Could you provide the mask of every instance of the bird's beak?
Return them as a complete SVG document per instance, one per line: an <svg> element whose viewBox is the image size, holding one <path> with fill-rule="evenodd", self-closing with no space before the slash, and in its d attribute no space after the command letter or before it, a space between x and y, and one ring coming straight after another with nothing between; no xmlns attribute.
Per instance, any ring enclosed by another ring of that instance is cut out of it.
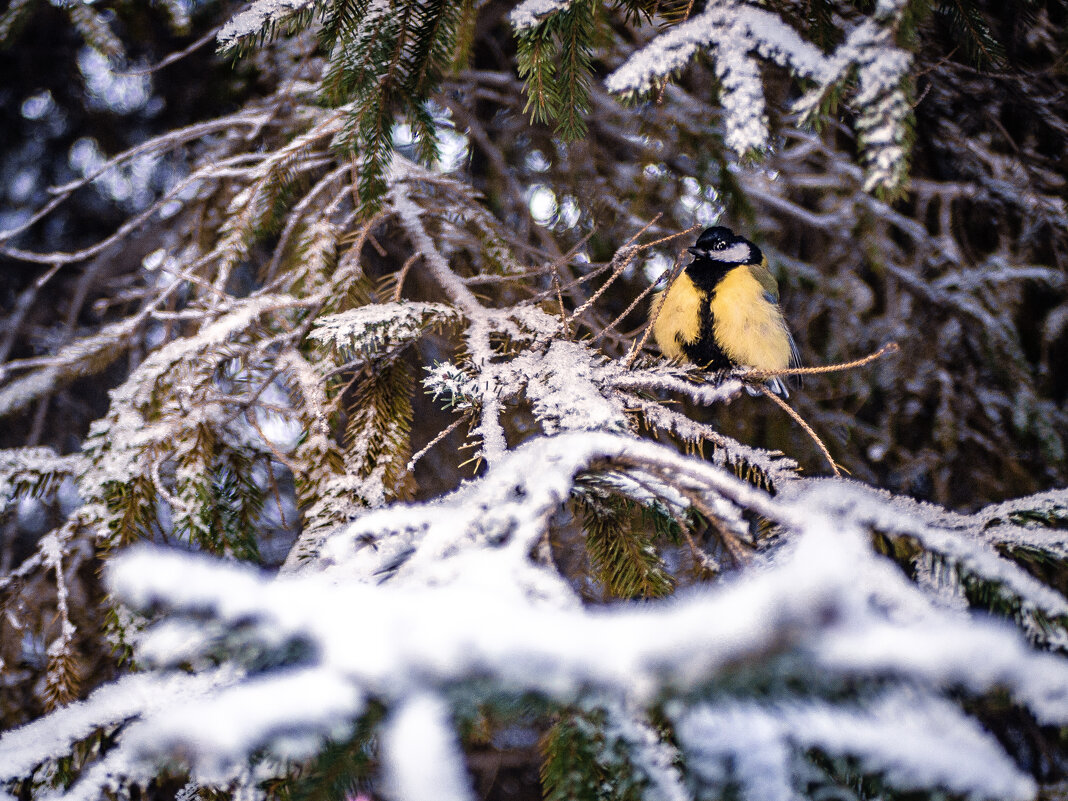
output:
<svg viewBox="0 0 1068 801"><path fill-rule="evenodd" d="M709 252L701 248L693 247L688 247L687 250L689 253L696 257L707 257Z"/></svg>

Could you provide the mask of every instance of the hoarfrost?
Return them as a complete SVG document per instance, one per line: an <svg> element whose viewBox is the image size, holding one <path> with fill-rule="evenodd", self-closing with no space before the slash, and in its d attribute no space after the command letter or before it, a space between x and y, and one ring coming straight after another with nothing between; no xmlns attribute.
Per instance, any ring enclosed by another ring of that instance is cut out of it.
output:
<svg viewBox="0 0 1068 801"><path fill-rule="evenodd" d="M731 700L719 705L701 705L680 715L676 729L683 752L708 783L721 788L736 780L745 798L762 801L789 801L802 797L793 784L795 755L813 748L830 756L852 756L858 758L866 772L882 774L888 782L903 790L941 787L970 798L1026 800L1034 797L1036 786L1001 749L996 740L952 704L929 694L901 690L887 693L857 708L833 707L823 702L766 704Z"/></svg>
<svg viewBox="0 0 1068 801"><path fill-rule="evenodd" d="M567 9L571 4L571 0L525 0L515 7L508 17L517 31L522 31L534 27L551 14Z"/></svg>
<svg viewBox="0 0 1068 801"><path fill-rule="evenodd" d="M912 61L908 53L897 47L894 38L902 8L900 2L880 3L872 16L848 31L844 42L829 56L804 39L775 13L732 0L719 0L709 3L704 11L660 34L607 77L605 84L609 91L625 95L648 92L657 80L679 70L700 50L707 47L720 81L720 100L725 113L726 144L740 156L767 148L768 136L764 93L757 56L787 68L796 76L816 83L793 107L811 121L828 91L844 82L855 68L858 84L854 100L859 110L856 126L861 140L862 158L867 169L865 191L898 185L904 176L906 121L911 110L904 87ZM524 24L537 25L536 17L524 18Z"/></svg>
<svg viewBox="0 0 1068 801"><path fill-rule="evenodd" d="M217 37L220 50L228 49L244 39L261 35L262 32L283 23L288 19L315 6L318 0L256 0L250 7L231 18L222 28Z"/></svg>
<svg viewBox="0 0 1068 801"><path fill-rule="evenodd" d="M317 320L309 338L331 346L341 352L379 350L414 340L428 327L460 319L455 309L441 303L393 302L380 304L371 304L324 317Z"/></svg>

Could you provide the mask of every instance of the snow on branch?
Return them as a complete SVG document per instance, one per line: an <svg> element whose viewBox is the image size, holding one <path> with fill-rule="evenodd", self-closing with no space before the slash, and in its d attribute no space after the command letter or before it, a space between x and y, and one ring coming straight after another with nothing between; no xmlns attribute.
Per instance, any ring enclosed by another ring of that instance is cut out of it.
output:
<svg viewBox="0 0 1068 801"><path fill-rule="evenodd" d="M148 756L179 752L198 766L197 776L203 781L223 782L241 770L250 751L271 743L278 756L294 760L313 756L321 747L324 739L343 737L364 707L362 695L356 687L332 670L314 667L249 676L232 686L220 686L204 696L185 699L184 703L171 705L129 727L125 737L136 744L136 753Z"/></svg>
<svg viewBox="0 0 1068 801"><path fill-rule="evenodd" d="M146 411L157 397L161 381L177 384L179 369L203 368L196 359L209 351L216 351L257 324L267 314L308 304L284 295L272 294L254 297L235 303L233 308L205 326L195 335L175 340L153 352L129 377L121 386L111 392L111 409L106 417L93 423L87 450L92 463L82 481L83 486L94 492L110 481L124 482L144 472L145 467L138 455L149 444L172 437L174 433L174 421L169 419L161 422L150 421ZM202 406L198 413L207 414Z"/></svg>
<svg viewBox="0 0 1068 801"><path fill-rule="evenodd" d="M380 351L413 341L421 335L424 330L460 319L460 313L455 309L442 303L393 302L380 304L371 304L317 319L309 337L342 353Z"/></svg>
<svg viewBox="0 0 1068 801"><path fill-rule="evenodd" d="M1048 552L1056 558L1068 559L1068 539L1062 532L1068 521L1068 489L1058 489L985 507L974 516L981 522L981 529L985 538L996 546L1031 548Z"/></svg>
<svg viewBox="0 0 1068 801"><path fill-rule="evenodd" d="M76 476L84 467L84 458L77 454L60 456L50 448L33 447L0 450L0 514L17 497L23 494L43 495L55 490L63 479Z"/></svg>
<svg viewBox="0 0 1068 801"><path fill-rule="evenodd" d="M701 14L668 30L630 58L606 79L606 88L623 95L648 92L656 81L682 68L701 49L712 45L716 71L721 83L721 101L726 112L727 144L740 155L765 149L767 142L767 126L764 96L756 54L790 68L799 76L811 77L823 69L824 59L819 49L804 40L775 14L730 0L722 0L710 4Z"/></svg>
<svg viewBox="0 0 1068 801"><path fill-rule="evenodd" d="M547 17L557 12L565 10L571 5L572 0L524 0L510 12L509 18L514 28L519 32L536 26Z"/></svg>
<svg viewBox="0 0 1068 801"><path fill-rule="evenodd" d="M219 33L217 39L220 51L227 51L240 46L250 40L263 40L272 36L275 30L313 12L321 0L256 0L246 9L228 20Z"/></svg>
<svg viewBox="0 0 1068 801"><path fill-rule="evenodd" d="M799 482L783 490L803 504L823 506L849 516L871 530L894 539L911 538L920 543L926 552L936 554L945 559L966 577L978 579L1011 596L1018 605L1021 622L1035 637L1063 650L1068 648L1068 599L1037 579L1012 560L1002 555L982 530L995 513L1005 514L1012 506L994 507L976 517L949 514L940 509L905 498L895 497L858 483L844 482L840 484ZM1042 541L1060 540L1060 544L1053 543L1054 553L1063 549L1063 534L1048 532L1051 536L1032 539L1032 548ZM1032 619L1035 612L1061 624L1046 632ZM1021 499L1017 504L1026 509L1028 499ZM1053 496L1065 500L1063 490ZM1021 535L1017 538L1026 543L1028 538ZM1049 508L1058 508L1048 500Z"/></svg>
<svg viewBox="0 0 1068 801"><path fill-rule="evenodd" d="M821 702L762 703L746 701L697 706L681 714L676 723L681 750L707 784L720 788L731 779L741 787L742 798L754 801L787 801L800 797L795 762L799 754L814 749L830 757L847 756L857 757L865 772L879 774L893 786L905 790L941 787L968 797L1020 801L1035 797L1035 782L1018 769L1000 747L995 738L962 713L959 707L927 693L896 689L872 700L861 708L833 707Z"/></svg>
<svg viewBox="0 0 1068 801"><path fill-rule="evenodd" d="M543 424L546 433L573 430L604 430L627 431L629 424L624 404L598 384L604 377L603 366L606 360L581 343L557 340L543 354L529 349L512 361L508 367L514 371L515 380L525 385L525 394L532 404L535 415ZM505 376L504 383L512 383Z"/></svg>
<svg viewBox="0 0 1068 801"><path fill-rule="evenodd" d="M271 577L231 563L145 546L125 550L109 562L108 583L118 602L163 614L140 638L137 658L147 670L0 739L0 776L15 777L42 760L62 755L86 733L125 720L106 759L84 773L68 797L91 798L108 770L147 776L160 760L184 760L198 782L225 781L256 751L283 761L304 758L328 738L344 740L372 697L387 709L382 758L395 793L425 798L428 785L415 769L416 753L430 754L438 797L471 797L444 697L471 684L518 696L534 693L558 703L610 705L612 737L648 760L647 773L666 799L678 797L670 755L626 720L658 705L678 722L686 772L715 783L729 764L750 798L788 798L790 754L812 751L856 757L864 769L903 789L937 785L976 798L1027 798L1034 786L946 694L1004 691L1047 725L1068 723L1068 664L1058 656L1032 651L1013 627L940 606L870 546L872 527L891 517L915 519L895 528L934 528L933 518L879 495L863 496L849 481L793 482L824 487L820 492L783 491L772 497L717 467L658 444L619 434L579 432L533 440L508 453L485 476L434 502L380 508L335 531L301 573ZM585 608L550 564L532 556L552 514L568 498L580 473L599 470L643 472L674 488L676 503L695 494L762 514L783 526L790 544L730 582L701 586L672 604ZM719 677L767 677L778 665L820 677L832 697L795 696L788 681L774 697L729 698L710 691ZM246 673L265 654L295 654L277 668ZM170 672L184 666L218 664L197 677ZM694 693L707 694L694 713L670 699L692 699ZM944 536L967 539L958 529L944 528Z"/></svg>
<svg viewBox="0 0 1068 801"><path fill-rule="evenodd" d="M69 705L23 726L0 735L0 779L7 780L28 774L44 760L65 754L75 743L88 737L97 729L118 724L131 717L148 717L159 711L168 712L204 694L209 688L223 686L233 678L233 672L228 669L216 673L207 672L196 675L180 673L165 674L145 673L128 675L98 689L86 700Z"/></svg>
<svg viewBox="0 0 1068 801"><path fill-rule="evenodd" d="M419 694L403 703L387 722L382 745L385 755L385 789L389 796L400 801L411 799L438 799L442 801L473 801L475 797L464 767L464 760L449 714L449 709L441 699L430 694Z"/></svg>
<svg viewBox="0 0 1068 801"><path fill-rule="evenodd" d="M109 364L123 351L125 341L142 326L152 310L154 304L132 317L102 327L98 332L79 339L62 347L39 367L24 375L12 380L0 389L0 418L18 412L34 401L77 379ZM161 303L181 285L175 282L157 298L156 303ZM0 380L4 380L12 366L8 365L0 372Z"/></svg>
<svg viewBox="0 0 1068 801"><path fill-rule="evenodd" d="M695 54L708 48L720 83L720 100L725 113L726 144L741 156L768 148L768 134L759 58L786 68L796 77L816 83L793 108L812 122L828 94L855 74L857 85L853 100L859 112L856 124L866 171L865 191L897 189L905 178L907 126L911 111L907 93L911 56L896 45L895 36L904 5L896 0L879 3L872 16L846 32L845 41L829 56L809 42L773 12L735 0L715 0L698 15L663 32L608 76L605 83L609 91L624 95L648 93L658 81L681 69Z"/></svg>

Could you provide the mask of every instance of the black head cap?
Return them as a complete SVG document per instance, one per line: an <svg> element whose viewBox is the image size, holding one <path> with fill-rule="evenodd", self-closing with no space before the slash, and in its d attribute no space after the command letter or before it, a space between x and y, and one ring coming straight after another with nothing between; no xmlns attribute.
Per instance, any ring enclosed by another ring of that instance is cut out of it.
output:
<svg viewBox="0 0 1068 801"><path fill-rule="evenodd" d="M744 237L737 235L729 228L722 226L714 226L704 230L698 238L695 247L688 248L689 252L699 259L706 259L727 264L758 264L762 259L762 254L758 247Z"/></svg>
<svg viewBox="0 0 1068 801"><path fill-rule="evenodd" d="M698 238L696 244L696 248L704 250L722 249L731 245L741 238L736 236L732 230L723 226L714 226L704 230Z"/></svg>

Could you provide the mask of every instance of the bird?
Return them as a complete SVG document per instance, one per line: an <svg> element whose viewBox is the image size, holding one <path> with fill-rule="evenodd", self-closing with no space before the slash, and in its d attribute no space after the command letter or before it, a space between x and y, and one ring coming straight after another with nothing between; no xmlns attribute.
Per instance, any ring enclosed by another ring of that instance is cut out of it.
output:
<svg viewBox="0 0 1068 801"><path fill-rule="evenodd" d="M767 259L757 245L723 225L704 229L689 252L694 258L667 289L657 294L652 302L653 335L663 354L668 358L688 361L703 369L714 370L742 367L772 371L800 365L799 355L778 303L779 294L776 281L769 270ZM777 376L767 380L766 387L783 398L790 396L785 383ZM751 395L759 394L759 390L746 386Z"/></svg>

